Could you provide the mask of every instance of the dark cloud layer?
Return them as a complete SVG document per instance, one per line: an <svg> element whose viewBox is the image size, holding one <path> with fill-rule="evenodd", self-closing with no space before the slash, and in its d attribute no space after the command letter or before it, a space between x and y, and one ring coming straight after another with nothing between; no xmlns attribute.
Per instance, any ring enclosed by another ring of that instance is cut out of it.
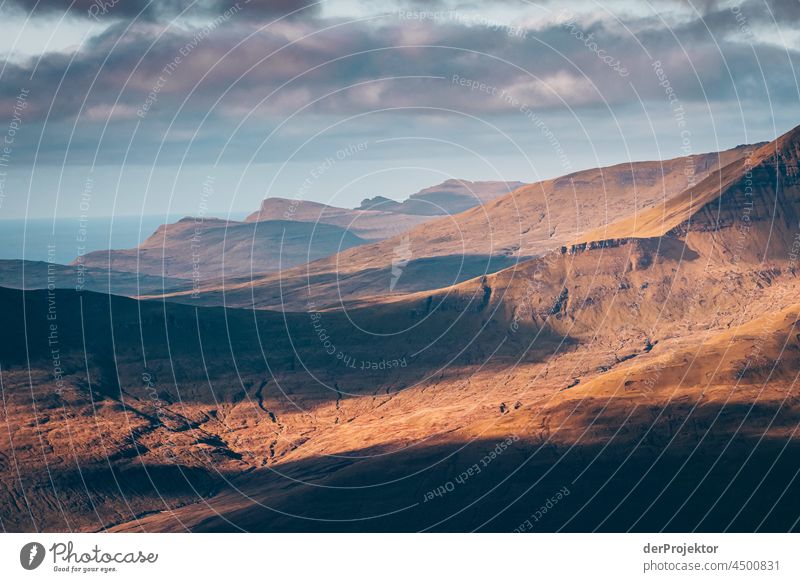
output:
<svg viewBox="0 0 800 582"><path fill-rule="evenodd" d="M191 16L218 15L236 6L246 6L251 15L283 15L318 4L312 0L87 0L73 0L69 1L49 0L9 0L7 6L30 17L42 17L68 15L81 18L96 18L100 16L105 18L126 19L168 20L182 14Z"/></svg>
<svg viewBox="0 0 800 582"><path fill-rule="evenodd" d="M657 17L627 20L628 31L607 18L580 17L569 30L558 23L519 36L499 27L462 20L407 20L395 14L357 23L311 15L270 24L260 18L267 12L282 13L299 5L290 1L244 3L223 20L225 2L205 2L194 7L211 16L208 26L169 26L158 18L116 21L75 54L48 54L25 63L7 63L0 86L0 105L4 114L11 110L21 87L30 91L25 123L38 128L47 123L47 145L55 155L71 139L71 149L96 147L100 135L125 135L138 125L139 135L158 145L166 138L179 142L203 124L201 135L227 135L247 115L262 128L271 128L297 112L294 122L312 115L345 116L383 108L405 108L418 115L431 115L425 108L449 108L473 115L518 115L522 106L533 110L617 106L637 103L638 99L666 102L664 80L657 77L652 63L659 60L680 102L728 102L737 107L763 106L768 98L775 106L796 105L799 97L794 67L799 64L798 53L752 31L773 25L762 0L748 0L738 11L709 3L704 15L668 30ZM768 4L777 17L797 18L796 3L774 1ZM121 15L151 9L140 0L111 7ZM184 2L159 2L160 15L181 11ZM40 2L33 12L57 11L61 3ZM630 74L617 75L607 59L618 60ZM74 2L72 10L87 9L91 2ZM31 11L35 3L17 0L17 5ZM32 131L29 154L39 135Z"/></svg>

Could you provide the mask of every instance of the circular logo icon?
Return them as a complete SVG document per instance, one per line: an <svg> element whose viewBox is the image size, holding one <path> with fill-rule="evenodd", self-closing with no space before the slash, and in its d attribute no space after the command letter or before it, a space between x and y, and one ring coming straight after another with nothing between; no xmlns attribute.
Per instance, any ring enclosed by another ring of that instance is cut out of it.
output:
<svg viewBox="0 0 800 582"><path fill-rule="evenodd" d="M43 545L37 542L30 542L23 546L20 552L20 562L23 568L27 570L33 570L41 565L45 557L45 549Z"/></svg>

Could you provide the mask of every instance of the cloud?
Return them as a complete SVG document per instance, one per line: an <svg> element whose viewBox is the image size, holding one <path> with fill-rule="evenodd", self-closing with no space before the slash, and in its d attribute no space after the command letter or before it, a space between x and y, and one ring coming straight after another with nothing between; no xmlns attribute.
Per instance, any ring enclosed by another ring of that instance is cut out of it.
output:
<svg viewBox="0 0 800 582"><path fill-rule="evenodd" d="M581 36L552 21L521 38L501 28L454 19L408 21L393 15L359 21L322 17L316 13L270 23L257 18L271 11L280 13L300 4L293 2L250 2L221 21L219 10L231 3L204 2L195 7L214 17L197 24L169 23L160 17L186 7L186 2L159 2L159 18L114 21L75 53L50 53L25 63L7 63L0 86L0 107L5 115L23 86L31 91L25 122L31 128L28 151L20 146L19 156L31 155L46 121L47 147L40 155L63 159L59 151L70 143L70 156L93 151L100 135L125 137L138 123L137 136L148 154L168 136L195 134L213 150L213 136L227 135L245 118L270 132L291 116L293 130L307 118L307 133L314 132L320 116L345 117L385 108L400 109L410 116L433 115L442 108L479 116L518 116L521 105L533 109L598 108L635 105L639 98L666 104L664 90L653 71L652 61L660 61L682 103L723 102L762 105L767 97L778 106L798 101L792 66L798 64L797 53L759 40L758 35L743 43L741 23L730 9L709 5L704 17L682 18L669 30L658 16L627 18L627 29L606 15L582 14L575 21ZM757 0L749 0L741 9L752 25L767 26ZM151 10L145 1L127 3L118 16ZM618 60L631 74L619 76L600 55ZM772 9L788 18L795 11L788 3L770 2ZM477 82L477 89L453 83L454 74ZM40 2L38 10L56 12L61 3ZM119 159L121 149L111 146L99 155ZM87 9L87 2L75 2L71 10ZM34 3L16 0L17 6L30 8ZM517 102L498 96L504 91Z"/></svg>
<svg viewBox="0 0 800 582"><path fill-rule="evenodd" d="M250 16L277 16L312 7L319 4L311 0L83 0L61 1L57 0L7 0L7 7L29 17L44 17L68 15L79 18L92 18L96 19L100 16L110 19L168 20L182 14L188 16L215 16L235 7L247 6Z"/></svg>

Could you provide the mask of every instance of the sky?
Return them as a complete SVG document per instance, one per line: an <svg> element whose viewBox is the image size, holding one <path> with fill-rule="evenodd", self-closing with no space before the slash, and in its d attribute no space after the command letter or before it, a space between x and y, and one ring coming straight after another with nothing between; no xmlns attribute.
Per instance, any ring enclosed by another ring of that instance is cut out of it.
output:
<svg viewBox="0 0 800 582"><path fill-rule="evenodd" d="M256 209L264 197L300 198L350 208L375 195L399 199L446 179L538 181L585 168L637 160L664 159L769 140L800 124L800 3L795 0L740 0L590 1L564 2L409 0L249 0L0 0L0 219L163 214L237 216Z"/></svg>

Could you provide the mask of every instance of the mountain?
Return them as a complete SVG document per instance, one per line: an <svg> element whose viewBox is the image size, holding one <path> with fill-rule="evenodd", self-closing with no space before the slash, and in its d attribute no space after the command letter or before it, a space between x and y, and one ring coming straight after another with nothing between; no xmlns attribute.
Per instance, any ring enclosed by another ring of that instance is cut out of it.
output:
<svg viewBox="0 0 800 582"><path fill-rule="evenodd" d="M303 309L307 285L313 284L315 297L321 305L332 305L372 296L379 297L392 293L406 293L446 287L468 279L497 271L571 243L581 234L614 222L626 213L636 217L683 193L690 183L703 180L720 168L746 155L748 147L740 146L727 151L656 162L637 162L581 171L559 178L525 186L472 210L426 223L392 238L348 250L336 255L271 276L246 278L226 284L225 299L227 305L266 308ZM219 304L222 299L218 286L210 284L193 297L202 304ZM174 300L187 300L178 292L169 296Z"/></svg>
<svg viewBox="0 0 800 582"><path fill-rule="evenodd" d="M413 215L434 216L445 216L460 213L505 195L525 185L521 182L481 181L475 182L454 179L450 179L438 185L423 189L402 202L398 202L381 196L365 199L357 209L362 210L372 210Z"/></svg>
<svg viewBox="0 0 800 582"><path fill-rule="evenodd" d="M241 222L211 218L185 218L174 224L163 225L137 248L93 252L83 256L83 265L89 269L108 270L187 280L191 284L159 286L143 285L140 295L157 294L166 289L194 294L199 285L223 285L223 280L281 271L320 259L368 242L395 236L432 218L423 214L345 209L308 201L268 198L262 202L260 209ZM416 194L416 204L428 199L450 205L454 209L474 206L507 190L508 183L484 182L475 183L451 181ZM118 285L119 292L129 289Z"/></svg>
<svg viewBox="0 0 800 582"><path fill-rule="evenodd" d="M375 210L370 211L339 208L311 201L292 200L281 198L268 198L263 200L259 210L249 215L244 221L249 223L280 220L286 220L333 225L346 230L365 240L374 241L390 237L421 224L430 218L423 216L415 216Z"/></svg>
<svg viewBox="0 0 800 582"><path fill-rule="evenodd" d="M163 225L136 249L99 251L86 254L83 258L83 265L97 269L106 269L185 279L200 283L229 277L276 271L312 261L366 242L345 229L333 225L281 220L264 221L256 223L229 221L212 218L185 218L174 224Z"/></svg>
<svg viewBox="0 0 800 582"><path fill-rule="evenodd" d="M650 238L668 235L685 237L688 243L702 244L709 238L703 233L714 232L715 251L730 258L741 259L741 253L755 253L748 256L752 260L785 259L797 239L800 220L800 181L797 168L800 161L800 128L796 128L770 143L749 149L747 156L736 160L665 203L663 206L621 220L586 234L582 238L583 242L607 239Z"/></svg>
<svg viewBox="0 0 800 582"><path fill-rule="evenodd" d="M742 148L740 156L680 193L651 208L630 215L607 226L585 232L566 245L506 269L434 292L409 294L397 298L396 303L463 302L481 296L485 309L494 308L518 323L575 337L590 333L598 343L607 337L610 345L626 342L630 345L651 346L652 335L679 335L705 325L715 329L731 329L753 318L792 306L798 286L796 271L800 239L800 127L767 144Z"/></svg>
<svg viewBox="0 0 800 582"><path fill-rule="evenodd" d="M770 144L745 147L687 187L653 203L620 203L620 214L597 229L581 229L562 245L489 274L435 289L350 299L344 309L324 305L314 279L307 280L305 308L296 312L197 306L61 290L23 291L0 289L0 325L8 336L25 340L0 343L0 360L5 424L0 459L0 511L6 531L531 531L796 531L800 522L797 421L800 410L800 280L797 276L800 135L796 129Z"/></svg>
<svg viewBox="0 0 800 582"><path fill-rule="evenodd" d="M263 200L260 209L247 217L245 222L255 222L269 220L290 220L330 224L344 228L362 238L373 241L392 237L439 216L455 214L473 208L512 191L523 184L519 182L499 182L495 181L473 182L458 180L447 180L441 184L427 188L410 196L406 201L399 202L380 196L365 200L355 209L340 208L316 202L272 197Z"/></svg>

